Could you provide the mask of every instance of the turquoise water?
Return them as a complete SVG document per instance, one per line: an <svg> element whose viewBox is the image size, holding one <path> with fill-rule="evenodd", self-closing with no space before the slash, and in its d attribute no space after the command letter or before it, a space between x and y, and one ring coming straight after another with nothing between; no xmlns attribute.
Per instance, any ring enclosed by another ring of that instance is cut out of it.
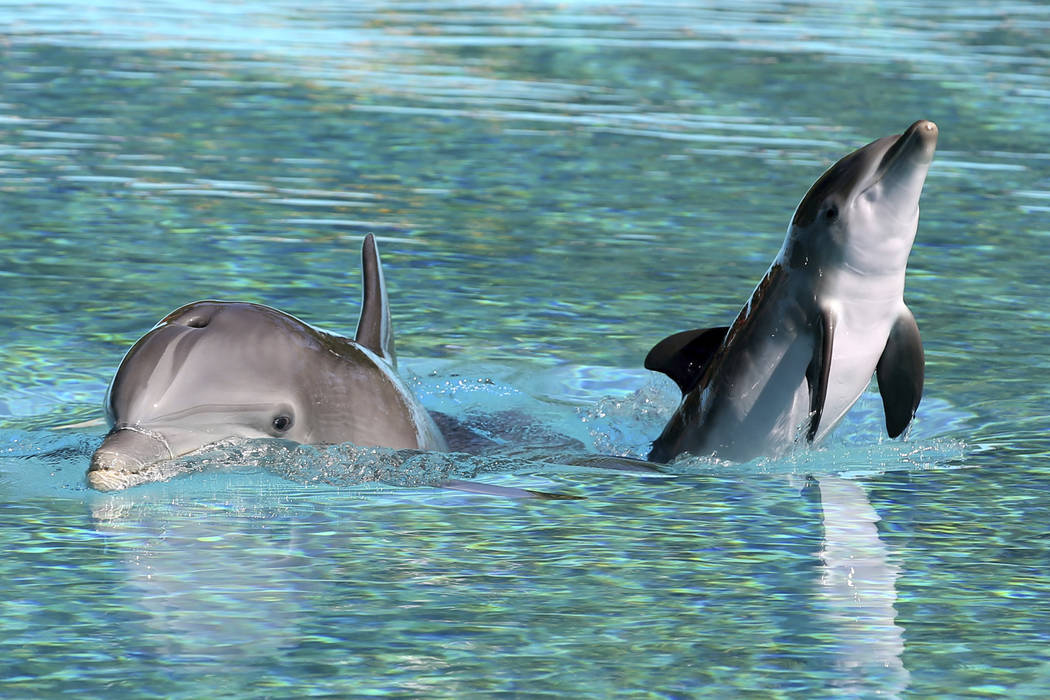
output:
<svg viewBox="0 0 1050 700"><path fill-rule="evenodd" d="M763 3L729 11L701 3L255 2L237 4L0 2L0 657L0 696L202 697L394 696L399 697L1045 697L1050 690L1050 491L1046 268L1050 213L1050 10L1040 3ZM428 407L463 416L510 409L542 427L525 436L542 448L571 437L591 451L642 454L675 404L673 385L640 369L649 346L673 330L729 322L779 247L793 206L830 161L874 138L899 132L919 117L937 121L941 134L909 269L907 297L922 329L928 361L925 398L906 442L884 440L877 394L867 394L825 446L784 460L733 467L697 464L663 477L603 473L504 460L459 465L487 482L581 495L585 500L521 502L426 488L418 477L371 482L331 453L311 457L247 446L183 477L107 495L87 490L82 475L104 428L53 428L100 417L103 392L125 349L176 305L206 297L266 302L336 332L356 326L360 237L375 231L384 256L402 371Z"/></svg>

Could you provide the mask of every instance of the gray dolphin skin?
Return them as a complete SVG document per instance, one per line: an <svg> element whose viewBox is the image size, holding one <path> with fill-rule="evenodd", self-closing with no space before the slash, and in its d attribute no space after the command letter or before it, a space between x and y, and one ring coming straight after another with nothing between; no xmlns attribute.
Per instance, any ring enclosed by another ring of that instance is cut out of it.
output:
<svg viewBox="0 0 1050 700"><path fill-rule="evenodd" d="M916 121L901 135L878 139L839 160L818 179L797 207L780 252L731 326L686 331L669 336L651 349L644 366L671 376L683 391L683 401L653 444L649 460L664 463L684 453L736 462L780 455L799 441L818 442L834 428L876 375L891 438L900 435L911 421L921 397L924 377L924 354L916 322L903 299L906 266L918 225L920 194L937 145L938 128L932 121Z"/></svg>
<svg viewBox="0 0 1050 700"><path fill-rule="evenodd" d="M165 317L130 349L121 362L105 397L105 409L111 430L92 457L87 477L91 487L101 490L121 489L147 480L150 467L227 438L280 438L307 444L354 443L363 446L447 450L446 441L432 419L397 374L387 294L375 240L371 234L364 239L362 254L364 294L355 340L321 331L284 312L262 305L242 302L200 301L183 306Z"/></svg>

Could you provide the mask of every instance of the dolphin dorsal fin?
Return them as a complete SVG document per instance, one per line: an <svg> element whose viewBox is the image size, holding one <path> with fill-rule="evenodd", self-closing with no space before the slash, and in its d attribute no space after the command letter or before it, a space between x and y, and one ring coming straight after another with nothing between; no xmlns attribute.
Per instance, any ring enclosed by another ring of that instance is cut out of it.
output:
<svg viewBox="0 0 1050 700"><path fill-rule="evenodd" d="M396 368L396 360L387 293L381 263L373 234L368 234L363 241L362 257L363 299L355 341L386 360Z"/></svg>
<svg viewBox="0 0 1050 700"><path fill-rule="evenodd" d="M677 383L683 394L690 392L698 383L706 366L723 342L730 329L726 326L678 332L667 337L656 344L647 355L644 365L647 369L664 373Z"/></svg>

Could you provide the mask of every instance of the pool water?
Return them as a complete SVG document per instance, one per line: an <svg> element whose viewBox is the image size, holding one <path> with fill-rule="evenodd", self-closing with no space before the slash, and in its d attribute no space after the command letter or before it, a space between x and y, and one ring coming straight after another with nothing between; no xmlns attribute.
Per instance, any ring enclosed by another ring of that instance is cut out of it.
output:
<svg viewBox="0 0 1050 700"><path fill-rule="evenodd" d="M1050 229L1050 11L1044 4L769 2L733 9L683 2L285 2L0 2L0 654L0 696L201 697L393 696L398 697L1045 697L1050 690L1050 408L1046 261ZM542 456L561 449L642 456L678 400L673 383L641 368L647 349L673 330L729 323L779 248L793 208L822 170L843 154L922 118L935 120L942 135L926 185L905 294L922 330L927 362L925 399L905 441L885 438L879 396L871 390L820 448L742 466L691 462L660 476L571 469ZM438 456L407 471L365 468L346 446L308 450L271 444L230 445L171 479L109 494L88 490L83 473L105 427L56 428L100 418L105 388L125 350L173 307L204 297L271 304L331 331L351 333L358 317L360 239L377 234L390 292L401 371L427 407L463 418L513 414L530 424L506 453L488 460ZM503 499L427 487L437 473L582 497L559 501Z"/></svg>

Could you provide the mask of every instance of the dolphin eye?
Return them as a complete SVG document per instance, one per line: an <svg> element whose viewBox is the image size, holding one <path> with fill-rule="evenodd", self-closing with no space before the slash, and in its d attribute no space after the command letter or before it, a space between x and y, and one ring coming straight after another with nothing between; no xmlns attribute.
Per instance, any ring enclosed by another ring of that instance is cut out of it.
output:
<svg viewBox="0 0 1050 700"><path fill-rule="evenodd" d="M839 210L836 205L832 204L826 210L824 216L825 220L829 223L835 222L839 217Z"/></svg>
<svg viewBox="0 0 1050 700"><path fill-rule="evenodd" d="M272 421L272 426L275 431L279 433L283 433L290 429L293 423L293 420L291 416L282 414L275 417Z"/></svg>

